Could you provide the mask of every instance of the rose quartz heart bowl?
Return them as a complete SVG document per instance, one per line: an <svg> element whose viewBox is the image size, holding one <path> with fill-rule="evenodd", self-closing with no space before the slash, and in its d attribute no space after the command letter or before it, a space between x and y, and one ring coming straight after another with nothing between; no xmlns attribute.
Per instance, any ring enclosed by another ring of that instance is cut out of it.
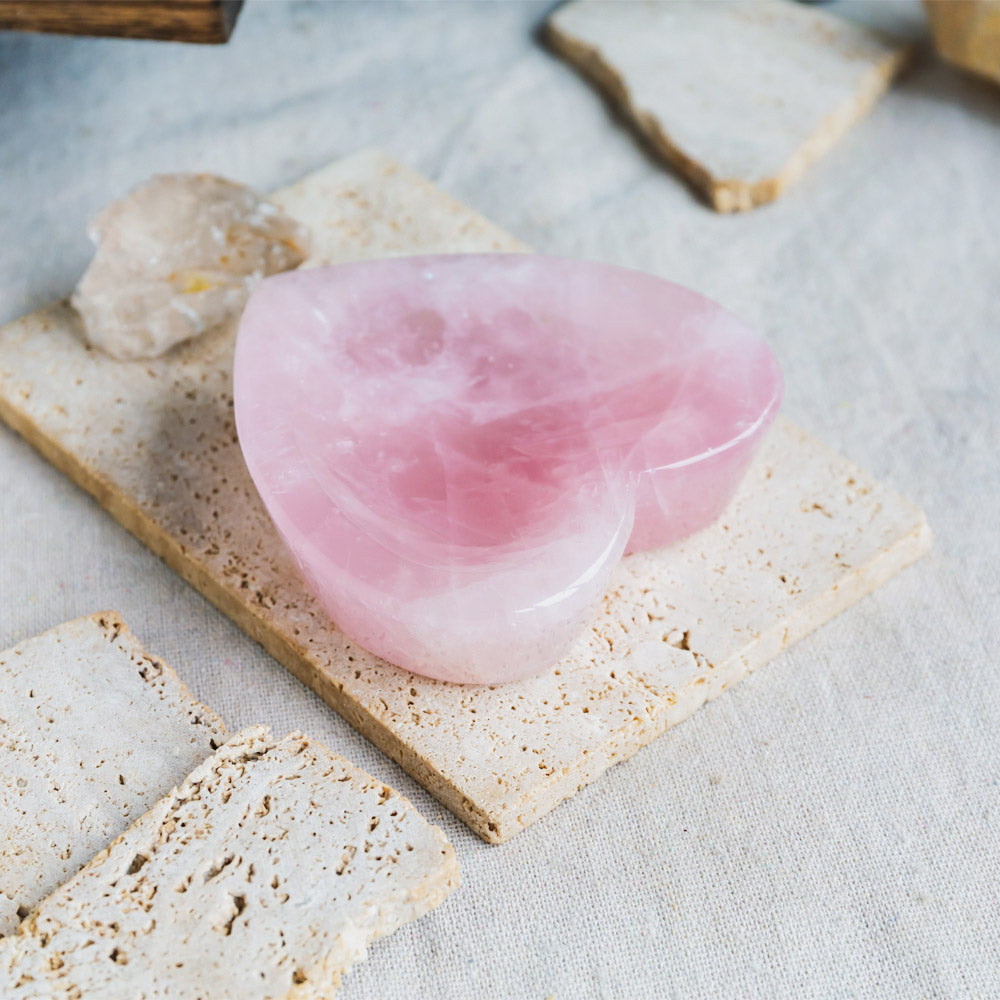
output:
<svg viewBox="0 0 1000 1000"><path fill-rule="evenodd" d="M763 340L730 313L696 293L655 277L605 265L528 254L398 258L293 272L266 279L253 294L240 323L234 370L236 418L241 448L262 500L316 597L350 639L394 664L442 680L489 684L517 680L548 669L566 654L601 600L622 553L667 545L710 524L727 504L780 403L783 382L776 360Z"/></svg>

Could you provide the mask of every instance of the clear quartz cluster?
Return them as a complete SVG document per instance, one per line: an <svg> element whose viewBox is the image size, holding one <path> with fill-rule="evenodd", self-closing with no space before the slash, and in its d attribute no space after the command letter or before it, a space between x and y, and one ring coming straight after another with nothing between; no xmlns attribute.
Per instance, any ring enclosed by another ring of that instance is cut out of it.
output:
<svg viewBox="0 0 1000 1000"><path fill-rule="evenodd" d="M562 658L600 600L621 554L667 544L711 523L727 503L779 404L783 385L778 365L765 343L734 316L698 294L658 278L606 265L531 255L496 254L397 258L302 271L267 279L252 295L240 324L235 359L235 415L243 453L261 496L314 593L344 632L367 650L414 672L451 681L497 684L538 673Z"/></svg>
<svg viewBox="0 0 1000 1000"><path fill-rule="evenodd" d="M87 341L122 360L152 357L229 319L238 317L254 285L265 276L296 267L306 257L306 234L300 225L242 185L211 174L157 175L106 207L93 219L88 234L98 247L71 300L83 320Z"/></svg>

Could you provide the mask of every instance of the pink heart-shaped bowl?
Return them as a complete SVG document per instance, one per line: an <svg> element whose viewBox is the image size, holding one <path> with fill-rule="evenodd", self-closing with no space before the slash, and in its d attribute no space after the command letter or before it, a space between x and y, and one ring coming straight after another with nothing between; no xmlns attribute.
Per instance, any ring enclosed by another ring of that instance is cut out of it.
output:
<svg viewBox="0 0 1000 1000"><path fill-rule="evenodd" d="M261 497L315 595L348 637L375 654L416 673L451 681L495 684L537 674L563 657L601 599L621 554L665 545L708 525L725 507L781 401L782 379L776 360L762 339L731 314L702 296L659 278L602 264L532 255L494 254L395 258L286 273L264 280L253 294L240 322L234 370L236 422L243 454Z"/></svg>

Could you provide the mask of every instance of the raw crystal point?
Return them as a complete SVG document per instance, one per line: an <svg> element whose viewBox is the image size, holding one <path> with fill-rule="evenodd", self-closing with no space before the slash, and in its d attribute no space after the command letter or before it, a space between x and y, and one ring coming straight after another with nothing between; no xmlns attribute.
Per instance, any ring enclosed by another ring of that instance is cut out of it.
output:
<svg viewBox="0 0 1000 1000"><path fill-rule="evenodd" d="M306 234L300 225L242 185L211 174L157 175L106 207L93 219L88 233L98 248L71 300L83 319L87 341L122 360L152 357L225 321L239 315L254 284L265 276L297 266L306 258Z"/></svg>
<svg viewBox="0 0 1000 1000"><path fill-rule="evenodd" d="M605 265L519 254L398 258L296 272L265 280L253 294L241 321L235 356L235 407L240 444L257 488L316 596L347 635L370 651L414 672L451 681L496 683L530 676L558 662L590 616L623 552L663 545L707 525L722 511L779 405L783 380L766 344L735 317L698 294L657 278Z"/></svg>

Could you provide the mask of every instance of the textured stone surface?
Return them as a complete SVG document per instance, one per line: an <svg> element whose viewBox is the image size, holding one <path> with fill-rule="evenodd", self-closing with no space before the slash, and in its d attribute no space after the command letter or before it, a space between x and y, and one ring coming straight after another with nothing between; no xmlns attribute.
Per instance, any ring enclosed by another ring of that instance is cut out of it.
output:
<svg viewBox="0 0 1000 1000"><path fill-rule="evenodd" d="M82 348L73 311L56 303L0 329L0 415L324 699L488 841L507 839L743 676L866 594L926 551L930 537L923 514L913 505L779 416L723 519L680 545L623 559L596 619L564 662L539 678L500 687L448 685L389 667L346 640L308 593L260 502L239 452L233 421L231 371L234 330L223 330L149 362L126 365ZM318 263L422 252L511 250L518 242L382 154L364 152L334 165L273 196L280 208L309 223Z"/></svg>
<svg viewBox="0 0 1000 1000"><path fill-rule="evenodd" d="M277 741L261 726L237 734L41 905L13 936L0 943L0 994L7 1000L48 1000L92 997L104 1000L136 1000L240 997L244 1000L309 1000L329 997L351 965L365 957L367 944L438 905L459 883L454 851L437 828L429 826L404 797L297 732Z"/></svg>
<svg viewBox="0 0 1000 1000"><path fill-rule="evenodd" d="M672 0L648 0L642 3L618 3L613 0L575 0L559 7L548 22L548 42L616 101L655 150L706 196L717 212L743 211L773 200L869 110L910 56L906 46L872 30L787 0L764 0L750 4Z"/></svg>
<svg viewBox="0 0 1000 1000"><path fill-rule="evenodd" d="M317 597L343 631L365 649L422 675L467 683L502 683L539 673L560 660L593 613L624 550L637 551L665 545L712 523L730 498L781 401L781 374L768 345L735 317L698 294L656 277L599 264L524 254L451 255L364 262L285 275L267 281L254 293L240 323L234 371L235 413L242 451L262 498Z"/></svg>
<svg viewBox="0 0 1000 1000"><path fill-rule="evenodd" d="M297 266L306 256L305 230L243 185L208 174L158 175L105 207L93 220L89 232L97 249L71 300L81 314L86 340L120 359L153 357L240 314L252 287L263 277Z"/></svg>
<svg viewBox="0 0 1000 1000"><path fill-rule="evenodd" d="M0 893L0 936L12 932L23 917L197 765L225 739L223 722L209 709L197 702L169 666L146 652L116 614L105 612L63 624L0 654Z"/></svg>

